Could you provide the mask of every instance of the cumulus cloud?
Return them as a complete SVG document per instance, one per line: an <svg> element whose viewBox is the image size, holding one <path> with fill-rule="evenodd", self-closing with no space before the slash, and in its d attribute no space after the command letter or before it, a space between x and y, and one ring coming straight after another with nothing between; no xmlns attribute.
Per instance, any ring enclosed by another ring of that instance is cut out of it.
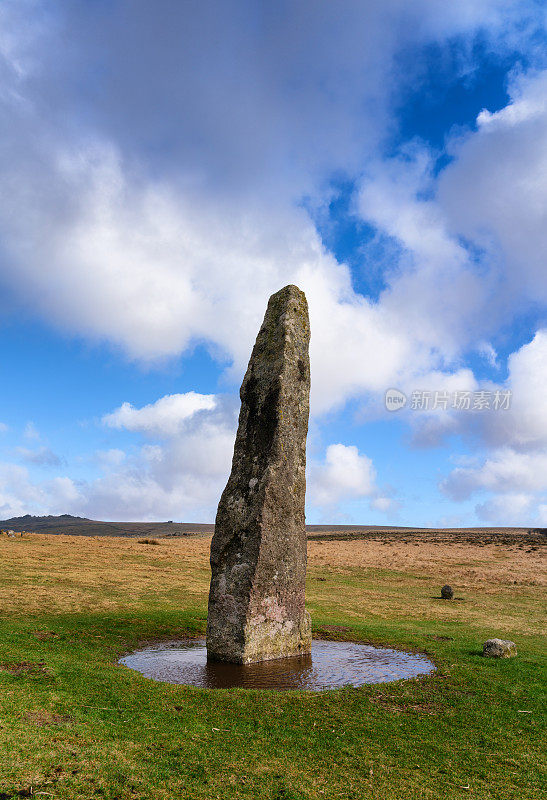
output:
<svg viewBox="0 0 547 800"><path fill-rule="evenodd" d="M231 398L190 393L166 396L142 408L136 408L127 403L102 419L105 425L142 434L147 441L129 456L116 448L100 454L106 469L106 475L79 485L80 493L71 506L76 512L111 519L160 519L171 518L200 521L213 519L218 499L229 472L234 442L237 410Z"/></svg>
<svg viewBox="0 0 547 800"><path fill-rule="evenodd" d="M0 463L0 517L7 518L28 513L28 509L38 506L42 499L40 491L29 479L28 472L24 467L7 463Z"/></svg>
<svg viewBox="0 0 547 800"><path fill-rule="evenodd" d="M328 445L323 463L315 461L310 464L310 475L308 486L310 503L314 506L332 509L341 502L354 499L369 498L374 509L382 511L387 511L393 506L390 497L381 496L376 483L376 472L371 459L367 456L359 452L356 446L347 446L339 443Z"/></svg>
<svg viewBox="0 0 547 800"><path fill-rule="evenodd" d="M99 450L95 452L95 458L100 465L105 468L110 469L120 466L126 457L126 453L122 450L118 448L111 448L107 450Z"/></svg>
<svg viewBox="0 0 547 800"><path fill-rule="evenodd" d="M28 439L35 440L40 439L40 435L33 421L29 421L26 425L24 431L24 437Z"/></svg>
<svg viewBox="0 0 547 800"><path fill-rule="evenodd" d="M547 375L544 367L547 362L547 329L543 328L537 331L532 340L525 344L508 358L508 377L503 387L512 392L511 406L508 412L501 415L490 415L483 420L485 440L491 445L508 444L522 451L536 450L547 448L547 418L546 409L547 387Z"/></svg>
<svg viewBox="0 0 547 800"><path fill-rule="evenodd" d="M537 491L547 489L545 476L547 468L547 453L519 453L509 448L504 448L485 460L479 467L457 467L442 484L443 491L454 500L462 500L466 499L475 492L483 490L494 492Z"/></svg>
<svg viewBox="0 0 547 800"><path fill-rule="evenodd" d="M511 448L518 452L541 452L547 450L547 416L545 412L547 392L547 376L543 367L547 359L547 330L539 329L531 340L509 356L507 360L507 378L504 382L478 381L468 372L469 380L465 382L463 373L459 379L456 374L443 384L439 377L438 388L451 387L450 392L458 389L487 392L489 406L488 410L475 410L471 404L470 410L455 410L449 406L447 410L428 413L409 414L417 443L439 444L447 433L460 435L467 440L484 447L498 449L505 447ZM508 405L494 409L495 396L508 396Z"/></svg>
<svg viewBox="0 0 547 800"><path fill-rule="evenodd" d="M452 162L442 173L439 184L438 198L451 230L457 235L466 237L496 260L504 281L499 288L513 305L526 301L543 302L547 301L547 277L544 254L547 250L547 188L545 177L547 166L547 70L530 75L516 74L509 87L511 99L506 107L494 113L484 110L478 115L476 131L453 141L451 146Z"/></svg>
<svg viewBox="0 0 547 800"><path fill-rule="evenodd" d="M420 384L420 365L414 356L436 339L440 364L462 383L457 389L496 391L500 389L512 391L512 407L508 413L490 414L440 412L407 415L416 445L437 447L450 435L459 434L489 447L511 446L521 451L546 447L545 413L546 377L541 365L547 356L545 329L539 329L532 340L508 358L508 379L501 384L483 380L480 386L468 369L468 380L449 363L473 348L498 370L501 362L491 341L523 308L534 312L545 299L545 272L547 188L543 177L547 168L547 105L545 101L546 71L512 76L509 104L498 112L480 112L476 130L455 135L449 140L450 164L439 172L435 153L419 142L410 145L397 157L371 165L361 185L357 209L361 215L398 244L398 265L392 268L396 275L379 298L383 310L390 309L402 328L409 325L414 332L405 331L405 341L413 341L412 373L406 383L402 374L398 385L408 391L430 388ZM438 369L432 370L436 390L443 390L443 379ZM435 351L430 349L426 365Z"/></svg>
<svg viewBox="0 0 547 800"><path fill-rule="evenodd" d="M520 519L520 525L541 517L541 510L533 512L533 507L541 509L543 497L547 491L547 417L546 413L547 381L544 366L547 361L547 331L543 329L535 333L535 337L508 358L508 379L501 385L485 385L492 392L499 390L511 391L511 406L508 410L470 413L454 412L450 417L452 430L481 443L487 447L487 457L476 456L475 462L455 468L440 484L441 490L454 501L462 501L477 493L490 493L494 495L476 507L477 515L484 520L501 523L504 511L508 512L506 524L512 524Z"/></svg>
<svg viewBox="0 0 547 800"><path fill-rule="evenodd" d="M144 433L149 435L172 436L180 432L182 423L187 420L200 410L213 410L217 404L214 395L204 395L191 391L183 394L176 394L164 396L154 403L137 409L128 402L123 403L121 407L103 417L103 423L109 427Z"/></svg>
<svg viewBox="0 0 547 800"><path fill-rule="evenodd" d="M77 505L80 495L77 485L69 477L56 477L50 480L42 481L36 481L29 473L28 469L12 463L0 463L0 518L7 518L24 515L29 513L38 514L60 514Z"/></svg>
<svg viewBox="0 0 547 800"><path fill-rule="evenodd" d="M393 202L393 192L410 199L412 189L396 181L390 190L379 173L362 212L415 250L421 264L404 263L378 305L354 292L349 271L324 251L318 233L300 203L305 194L319 197L332 174L359 175L380 146L393 114L392 97L402 78L395 66L400 53L435 42L453 46L456 36L463 53L478 31L501 47L501 33L513 47L535 21L526 3L462 2L450 10L428 0L411 4L346 1L335 6L305 2L269 13L256 25L254 9L242 0L221 8L208 2L184 9L172 3L133 3L104 18L104 9L59 1L53 4L5 2L0 20L3 45L0 141L6 155L0 173L2 277L15 293L55 323L92 339L110 341L134 358L153 359L178 355L199 341L207 343L215 354L234 363L234 374L240 377L268 295L286 282L297 282L308 294L312 318L313 408L320 412L363 393L380 391L414 365L417 372L443 368L477 332L484 338L490 327L479 313L486 293L461 244L451 237L435 203L416 202L410 211ZM58 46L61 33L74 44L69 48ZM30 27L25 20L32 9L36 22Z"/></svg>
<svg viewBox="0 0 547 800"><path fill-rule="evenodd" d="M534 521L535 515L532 509L533 496L514 492L495 497L475 506L475 510L479 519L485 522L498 524L505 527L515 525L513 526L523 527Z"/></svg>
<svg viewBox="0 0 547 800"><path fill-rule="evenodd" d="M104 519L135 520L153 520L169 518L213 522L219 497L229 474L237 420L237 405L228 397L216 396L204 408L194 399L194 412L187 400L173 416L170 412L156 414L157 409L170 409L171 395L140 409L131 407L129 415L116 416L127 404L103 418L108 427L114 418L116 427L124 427L145 437L145 442L129 455L116 448L96 452L96 458L104 473L96 479L75 481L63 475L48 481L38 481L25 469L12 464L0 464L0 512L7 516L29 513L70 513ZM308 496L311 506L336 513L341 502L366 498L373 509L386 512L394 509L393 500L377 486L375 470L371 460L354 446L332 444L327 447L324 461L312 460L309 467Z"/></svg>
<svg viewBox="0 0 547 800"><path fill-rule="evenodd" d="M422 376L413 378L409 385L404 386L406 392L409 399L408 406L405 410L411 431L411 446L422 448L436 447L442 444L447 436L460 432L461 414L465 412L451 410L452 400L458 392L475 392L478 388L478 383L470 369L464 368L448 374L433 370ZM428 396L427 407L423 408L413 409L413 400L417 393L418 398ZM448 402L442 402L443 397L448 398Z"/></svg>
<svg viewBox="0 0 547 800"><path fill-rule="evenodd" d="M69 513L103 519L136 520L153 520L170 518L212 522L220 494L228 476L232 456L237 418L237 408L231 397L188 394L184 395L169 395L150 405L138 409L126 403L103 419L106 427L123 428L142 435L146 441L127 454L117 447L95 452L95 459L103 469L98 478L76 481L62 475L47 481L38 480L26 469L10 463L0 464L0 515L10 516L28 513ZM35 452L22 453L32 465L44 463L35 457Z"/></svg>
<svg viewBox="0 0 547 800"><path fill-rule="evenodd" d="M372 499L370 504L371 508L382 512L386 512L392 510L397 507L392 498L385 496L380 496Z"/></svg>
<svg viewBox="0 0 547 800"><path fill-rule="evenodd" d="M28 448L20 447L17 448L17 452L20 458L27 463L39 466L46 466L51 467L60 466L62 462L60 457L48 447L44 446L33 450Z"/></svg>
<svg viewBox="0 0 547 800"><path fill-rule="evenodd" d="M435 153L420 143L408 144L400 156L371 166L361 186L358 209L362 216L398 242L401 248L399 269L403 272L385 291L381 305L394 310L408 304L413 310L400 316L420 331L425 344L432 341L436 330L440 349L445 356L474 347L496 364L496 355L491 343L483 342L521 310L547 299L547 276L543 255L547 249L547 188L544 178L547 167L547 70L530 75L514 77L510 86L511 99L507 106L494 114L484 110L478 116L476 130L453 136L447 145L452 161L438 173Z"/></svg>
<svg viewBox="0 0 547 800"><path fill-rule="evenodd" d="M174 357L202 343L240 379L269 294L290 281L307 291L312 325L312 410L317 414L342 405L350 398L380 396L389 385L437 389L452 379L474 385L474 375L461 367L462 354L475 347L494 363L497 330L545 295L545 145L544 73L514 77L507 108L479 114L476 130L450 138L451 163L439 172L435 153L415 142L388 160L383 155L386 135L394 130L394 107L406 82L419 78L423 49L433 44L471 60L476 35L499 53L527 49L534 27L545 20L536 4L498 0L463 0L458 3L343 0L336 4L299 3L256 13L256 4L246 0L185 6L167 1L120 3L114 12L101 4L5 0L0 10L0 280L20 302L60 327L94 341L106 341L132 358L147 361ZM140 433L151 441L113 469L117 480L101 479L84 487L66 486L68 500L112 516L171 516L208 510L228 470L234 427L234 412L212 395L172 395L138 410L128 403L105 417L106 426ZM329 201L328 181L336 174L359 182L356 210L399 255L383 276L385 288L376 302L356 292L350 270L328 253L301 199L320 205ZM543 357L543 333L511 358L509 385L514 387L515 414L466 423L450 414L424 418L415 430L415 444L437 444L448 434L467 432L496 447L531 452L543 440L545 417L529 393L543 385L533 362ZM373 468L359 452L328 451L322 474L331 476L335 490L318 476L319 496L369 496L378 508L387 502L370 490ZM417 67L404 75L400 66L409 51ZM354 458L354 478L345 463Z"/></svg>
<svg viewBox="0 0 547 800"><path fill-rule="evenodd" d="M384 234L396 240L400 247L399 263L393 267L387 287L379 299L384 313L407 340L413 342L413 356L426 351L430 366L436 365L431 356L436 353L440 359L450 360L466 349L494 323L493 308L487 320L480 313L489 293L488 275L477 273L466 247L450 232L445 218L433 193L435 188L434 159L428 148L413 143L399 156L371 164L360 188L357 207L361 216Z"/></svg>

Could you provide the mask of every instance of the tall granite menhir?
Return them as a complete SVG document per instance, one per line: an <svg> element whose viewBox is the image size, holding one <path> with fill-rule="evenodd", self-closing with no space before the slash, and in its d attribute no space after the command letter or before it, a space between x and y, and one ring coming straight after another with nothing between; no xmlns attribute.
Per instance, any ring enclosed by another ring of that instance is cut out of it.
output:
<svg viewBox="0 0 547 800"><path fill-rule="evenodd" d="M309 348L310 329L306 297L296 286L290 285L271 296L240 391L241 407L230 477L220 500L211 548L212 579L210 587L207 632L208 658L239 663L246 663L304 654L311 651L311 621L305 605L306 543L305 520L305 467L310 385Z"/></svg>

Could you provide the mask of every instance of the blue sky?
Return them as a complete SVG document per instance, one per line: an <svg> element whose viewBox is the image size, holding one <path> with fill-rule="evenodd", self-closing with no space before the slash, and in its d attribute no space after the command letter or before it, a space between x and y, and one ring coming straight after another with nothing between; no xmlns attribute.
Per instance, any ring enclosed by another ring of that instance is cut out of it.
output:
<svg viewBox="0 0 547 800"><path fill-rule="evenodd" d="M4 301L0 310L2 398L0 402L0 519L22 514L71 513L100 519L211 521L229 470L238 408L238 387L270 293L294 282L307 293L312 327L312 412L308 448L308 522L419 525L547 525L547 267L547 118L546 11L543 3L493 0L349 2L262 3L238 0L222 3L5 0L0 7L0 280ZM397 388L409 399L402 410L386 411L385 392ZM470 410L453 407L457 393L468 392ZM496 392L510 398L510 408L493 408ZM431 407L415 409L411 399L426 393ZM480 392L486 392L488 408L472 408ZM446 407L431 408L436 397L447 397Z"/></svg>

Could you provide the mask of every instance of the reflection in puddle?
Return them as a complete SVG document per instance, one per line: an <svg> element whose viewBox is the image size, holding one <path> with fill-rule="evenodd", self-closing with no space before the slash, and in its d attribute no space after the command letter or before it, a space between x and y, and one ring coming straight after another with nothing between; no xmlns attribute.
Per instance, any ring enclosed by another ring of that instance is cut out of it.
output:
<svg viewBox="0 0 547 800"><path fill-rule="evenodd" d="M431 673L435 668L434 664L422 655L348 642L313 640L311 655L278 659L246 665L240 665L208 660L204 640L183 640L154 645L121 658L119 663L140 672L146 677L159 681L208 688L232 688L294 690L320 690L333 689L348 685L357 686L414 677Z"/></svg>

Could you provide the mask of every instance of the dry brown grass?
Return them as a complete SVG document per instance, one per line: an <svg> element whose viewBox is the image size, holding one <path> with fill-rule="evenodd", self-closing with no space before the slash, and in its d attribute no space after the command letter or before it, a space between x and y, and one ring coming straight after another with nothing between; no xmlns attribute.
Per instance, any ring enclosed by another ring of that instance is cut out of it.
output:
<svg viewBox="0 0 547 800"><path fill-rule="evenodd" d="M515 546L474 543L405 542L392 540L386 541L370 540L314 542L308 544L310 586L308 602L320 604L320 598L328 594L333 614L345 613L356 620L365 613L387 618L395 613L417 619L484 625L498 624L500 604L503 603L503 627L523 632L540 633L545 629L545 587L547 580L545 548L534 550ZM453 601L440 600L440 588L445 583L451 584L456 592Z"/></svg>
<svg viewBox="0 0 547 800"><path fill-rule="evenodd" d="M27 613L112 609L133 606L141 600L155 594L162 596L172 591L200 595L207 590L209 575L208 554L209 540L198 538L165 539L161 547L146 548L136 540L121 538L99 538L29 534L22 538L14 539L0 538L0 561L2 568L0 579L0 608L5 611L23 611Z"/></svg>
<svg viewBox="0 0 547 800"><path fill-rule="evenodd" d="M327 572L334 573L362 572L372 568L391 570L407 574L426 575L443 583L453 584L459 588L474 588L481 585L486 592L495 592L504 586L547 586L547 562L545 550L532 550L515 546L461 543L445 544L423 542L408 543L398 541L357 540L352 542L344 541L313 542L308 543L308 555L310 567L317 568L324 565Z"/></svg>
<svg viewBox="0 0 547 800"><path fill-rule="evenodd" d="M308 546L309 570L308 600L311 606L321 609L322 616L343 611L348 618L360 619L365 614L388 616L395 612L416 618L483 623L495 620L499 600L503 597L505 623L519 630L537 632L542 629L542 592L547 582L546 560L542 550L507 545L397 541L391 540L311 541ZM3 612L34 613L137 608L141 602L176 603L184 598L205 605L209 581L209 537L162 539L160 547L145 547L133 538L95 538L29 534L17 539L0 538L0 608ZM454 586L456 597L454 601L435 600L445 582Z"/></svg>

